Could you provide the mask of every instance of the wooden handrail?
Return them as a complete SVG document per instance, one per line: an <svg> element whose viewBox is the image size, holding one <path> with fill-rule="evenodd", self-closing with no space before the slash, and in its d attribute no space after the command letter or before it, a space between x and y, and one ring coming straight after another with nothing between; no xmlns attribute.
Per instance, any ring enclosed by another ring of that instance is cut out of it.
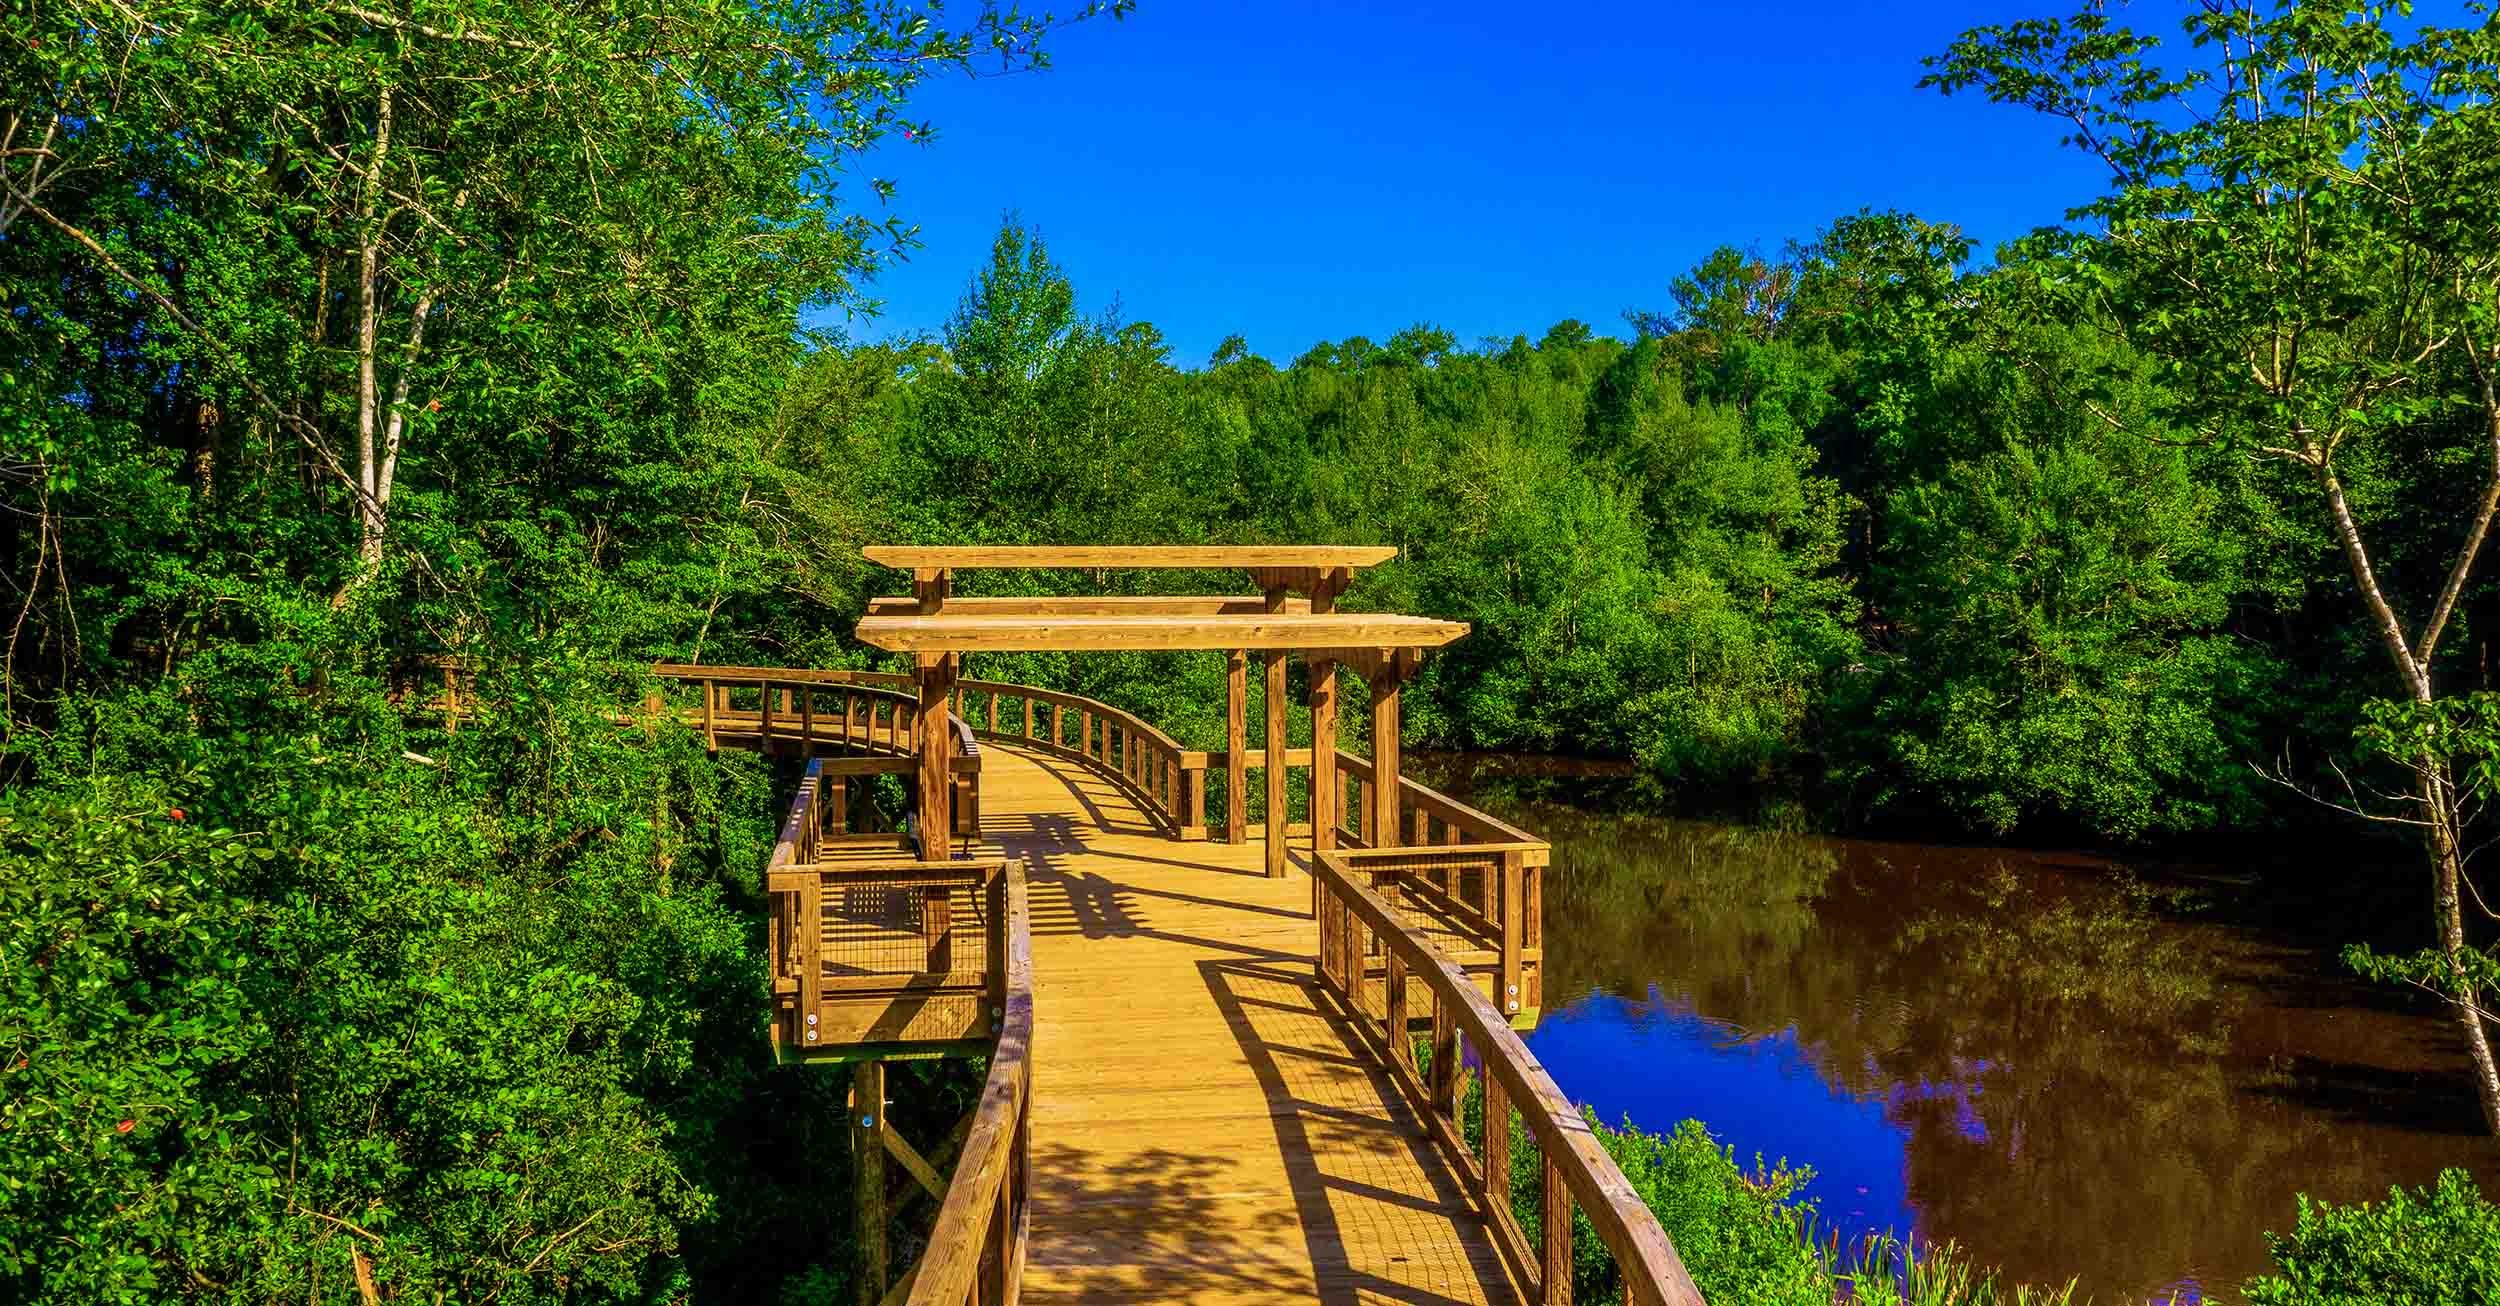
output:
<svg viewBox="0 0 2500 1306"><path fill-rule="evenodd" d="M1187 751L1172 737L1129 712L1081 695L1006 682L967 679L958 685L967 694L989 697L986 732L996 738L1020 740L1036 748L1089 763L1125 782L1142 800L1149 813L1161 819L1178 839L1205 838L1205 754ZM1029 706L1011 730L998 723L1000 700L1021 700ZM1070 713L1075 715L1078 737L1073 746L1065 739ZM1034 705L1049 705L1047 725L1030 709Z"/></svg>
<svg viewBox="0 0 2500 1306"><path fill-rule="evenodd" d="M705 683L735 687L759 687L768 693L775 687L794 687L802 685L838 685L917 711L916 681L908 675L836 669L773 668L752 666L658 663L651 668L656 677L681 683ZM950 713L950 724L956 732L959 753L967 758L979 754L975 730L958 715ZM908 735L899 731L890 746L900 747Z"/></svg>
<svg viewBox="0 0 2500 1306"><path fill-rule="evenodd" d="M1583 1212L1618 1264L1630 1302L1706 1306L1671 1240L1571 1103L1509 1025L1460 968L1404 923L1341 854L1323 853L1314 864L1320 890L1319 967L1322 979L1426 1119L1429 1130L1462 1172L1516 1275L1547 1303L1570 1301L1573 1208ZM1512 1213L1508 1112L1515 1106L1544 1161L1543 1248L1529 1249ZM1482 1160L1472 1154L1459 1125L1460 1038L1471 1044L1486 1077ZM1407 1000L1409 979L1420 981L1430 997L1432 1052L1427 1085L1414 1065ZM1375 942L1388 959L1378 1015L1373 1012L1365 962Z"/></svg>
<svg viewBox="0 0 2500 1306"><path fill-rule="evenodd" d="M1010 1302L1018 1297L1029 1224L1031 1048L1033 1013L1029 907L1023 865L1011 862L1005 872L1007 964L998 1038L981 1098L907 1299L913 1306L953 1306Z"/></svg>
<svg viewBox="0 0 2500 1306"><path fill-rule="evenodd" d="M981 680L965 680L959 683L967 692L1046 702L1076 710L1090 710L1098 716L1114 719L1125 729L1134 730L1140 737L1154 741L1164 750L1176 754L1186 751L1177 741L1155 727L1130 713L1100 701L1069 693L1012 683Z"/></svg>

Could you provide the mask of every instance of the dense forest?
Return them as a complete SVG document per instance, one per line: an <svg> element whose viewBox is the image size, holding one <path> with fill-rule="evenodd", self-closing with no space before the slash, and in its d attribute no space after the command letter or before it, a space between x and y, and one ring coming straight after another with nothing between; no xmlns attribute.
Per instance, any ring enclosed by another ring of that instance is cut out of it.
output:
<svg viewBox="0 0 2500 1306"><path fill-rule="evenodd" d="M1057 17L888 5L60 1L0 16L0 684L0 1299L832 1300L843 1214L798 1198L842 1165L836 1089L766 1072L755 900L775 776L660 723L618 728L652 660L870 666L848 632L866 597L902 583L859 559L867 542L1380 542L1401 548L1346 603L1467 620L1473 634L1427 664L1407 712L1411 745L1634 758L1656 802L1792 825L2133 844L2287 830L2381 837L2428 868L2421 954L2352 958L2455 1007L2496 1129L2500 1098L2477 1012L2500 978L2464 859L2500 774L2500 585L2479 559L2500 492L2500 35L2311 5L2202 11L2174 52L2101 13L1973 31L1930 64L1937 88L2040 108L2110 170L2063 227L1981 251L1944 214L1844 213L1814 233L1743 233L1690 269L1624 268L1622 322L1525 323L1507 340L1394 323L1273 360L1230 340L1201 365L1069 280L1037 231L1010 217L936 339L806 332L811 311L851 302L910 233L869 167L926 76L1043 64ZM973 673L1067 687L1134 707L1198 743L1221 732L1218 661L1149 653L1086 660L1004 654ZM481 715L454 731L410 693L444 657L474 668Z"/></svg>

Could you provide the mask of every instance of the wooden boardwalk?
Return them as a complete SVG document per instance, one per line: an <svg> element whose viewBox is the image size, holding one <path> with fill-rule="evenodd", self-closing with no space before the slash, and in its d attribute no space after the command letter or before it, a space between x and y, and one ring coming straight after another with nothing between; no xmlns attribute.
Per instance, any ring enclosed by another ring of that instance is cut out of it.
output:
<svg viewBox="0 0 2500 1306"><path fill-rule="evenodd" d="M1569 1302L1621 1296L1637 1306L1704 1306L1673 1245L1581 1115L1516 1035L1542 1009L1544 841L1401 774L1400 687L1465 625L1423 617L1335 610L1355 571L1394 556L1381 546L875 547L865 556L912 574L913 596L874 599L854 631L864 644L911 658L913 673L663 665L638 721L673 711L712 744L799 755L807 766L764 872L773 1048L785 1062L849 1062L859 1306L1009 1306L1020 1301ZM1115 705L1048 688L963 677L967 653L1102 649L1192 651L1225 656L1225 747L1194 749ZM954 597L955 569L1003 568L1247 569L1256 595ZM926 1156L887 1118L886 1059L987 1055L979 1101ZM917 1265L895 1273L888 1156L941 1202ZM1372 757L1337 747L1340 680L1366 691ZM1309 742L1288 739L1289 663L1301 662ZM874 793L886 775L911 776L908 834ZM1252 746L1247 705L1253 660L1262 683L1263 747ZM1291 822L1294 771L1308 821ZM1586 1233L1607 1255L1585 1265Z"/></svg>
<svg viewBox="0 0 2500 1306"><path fill-rule="evenodd" d="M1021 1287L1032 1301L1502 1302L1524 1298L1462 1184L1392 1080L1318 983L1311 885L1301 863L1283 880L1266 876L1261 845L1173 841L1107 772L1004 740L985 747L979 853L1026 860L1031 894L1035 1024L1031 1114L1030 1240Z"/></svg>

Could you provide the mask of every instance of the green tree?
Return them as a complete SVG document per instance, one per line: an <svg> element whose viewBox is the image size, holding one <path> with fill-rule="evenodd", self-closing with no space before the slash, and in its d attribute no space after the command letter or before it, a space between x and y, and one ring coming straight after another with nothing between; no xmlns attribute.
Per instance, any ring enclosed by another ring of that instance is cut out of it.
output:
<svg viewBox="0 0 2500 1306"><path fill-rule="evenodd" d="M2268 10L2241 4L2208 6L2185 20L2200 61L2177 69L2156 63L2158 40L2117 24L2096 4L2065 20L2033 20L1972 30L1933 62L1928 84L2032 107L2069 123L2069 140L2109 167L2110 192L2075 213L2095 228L2053 240L2080 311L2112 323L2150 361L2170 405L2142 433L2205 439L2289 466L2310 486L2307 511L2330 530L2352 580L2350 595L2392 673L2386 684L2413 713L2434 714L2450 692L2438 659L2500 503L2500 218L2489 199L2500 176L2500 27L2474 6L2478 27L2413 26L2406 5L2285 2ZM2488 1126L2500 1133L2500 1071L2488 1031L2491 968L2468 937L2462 903L2466 811L2452 756L2424 729L2393 758L2408 774L2410 803L2393 817L2420 829L2430 874L2436 945L2404 968L2448 1001L2463 1037ZM2439 468L2401 510L2451 513L2462 530L2411 574L2392 574L2374 540L2388 531L2350 491L2353 473L2404 448Z"/></svg>

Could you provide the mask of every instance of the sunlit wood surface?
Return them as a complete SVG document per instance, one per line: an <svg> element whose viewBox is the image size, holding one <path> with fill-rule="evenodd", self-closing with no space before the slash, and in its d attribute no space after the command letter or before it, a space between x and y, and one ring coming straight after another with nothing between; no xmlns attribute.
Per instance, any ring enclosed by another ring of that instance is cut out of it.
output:
<svg viewBox="0 0 2500 1306"><path fill-rule="evenodd" d="M1004 741L984 746L981 850L1029 860L1037 1014L1032 1109L1031 1241L1022 1286L1028 1301L1498 1302L1521 1299L1485 1226L1389 1077L1321 997L1312 962L1311 884L1299 865L1283 880L1266 877L1259 843L1174 842L1106 773Z"/></svg>

